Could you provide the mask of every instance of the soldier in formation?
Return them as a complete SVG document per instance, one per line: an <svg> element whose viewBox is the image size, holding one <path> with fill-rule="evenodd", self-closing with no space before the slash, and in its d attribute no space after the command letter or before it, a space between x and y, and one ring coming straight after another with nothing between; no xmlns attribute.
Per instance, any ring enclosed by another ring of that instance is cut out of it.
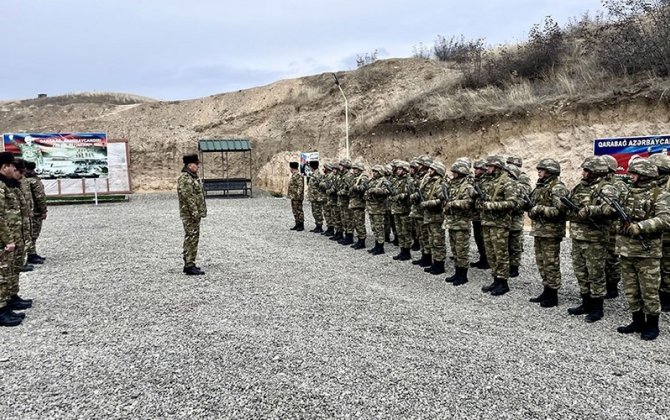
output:
<svg viewBox="0 0 670 420"><path fill-rule="evenodd" d="M304 193L304 183L302 175L299 172L299 162L290 162L289 165L291 174L288 189L288 197L291 201L291 207L295 223L291 230L298 231L304 231L304 213L303 209Z"/></svg>
<svg viewBox="0 0 670 420"><path fill-rule="evenodd" d="M315 228L309 231L313 233L323 233L324 211L324 203L326 200L325 194L319 186L324 175L319 172L319 161L310 161L309 165L312 170L308 180L308 200L310 201L312 213L315 224Z"/></svg>
<svg viewBox="0 0 670 420"><path fill-rule="evenodd" d="M177 181L177 188L180 211L180 217L182 221L185 233L185 238L183 244L183 255L184 265L183 272L187 275L204 275L204 271L195 265L198 248L201 220L207 216L207 211L203 186L198 174L199 159L197 154L183 156L184 167Z"/></svg>

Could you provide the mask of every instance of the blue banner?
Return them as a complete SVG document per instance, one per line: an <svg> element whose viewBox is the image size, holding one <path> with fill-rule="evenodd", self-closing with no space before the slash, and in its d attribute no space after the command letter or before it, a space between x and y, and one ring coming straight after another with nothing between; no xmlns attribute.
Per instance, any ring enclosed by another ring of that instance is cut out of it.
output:
<svg viewBox="0 0 670 420"><path fill-rule="evenodd" d="M653 136L623 137L613 138L603 138L594 140L594 155L603 155L607 154L613 156L617 160L619 173L626 173L629 161L634 157L647 157L652 154L659 153L667 153L670 148L670 135L655 135Z"/></svg>

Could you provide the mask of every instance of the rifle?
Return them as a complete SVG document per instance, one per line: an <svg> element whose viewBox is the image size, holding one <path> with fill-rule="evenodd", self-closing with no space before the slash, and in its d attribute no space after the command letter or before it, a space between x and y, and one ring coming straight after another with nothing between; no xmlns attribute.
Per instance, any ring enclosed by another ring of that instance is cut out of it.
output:
<svg viewBox="0 0 670 420"><path fill-rule="evenodd" d="M410 195L414 195L412 194L417 193L420 201L418 202L422 202L425 201L422 193L420 189L415 185L413 181L409 181L406 186L406 192Z"/></svg>
<svg viewBox="0 0 670 420"><path fill-rule="evenodd" d="M534 204L531 198L527 193L523 192L522 192L520 196L520 197L523 202L524 207L522 208L527 211L528 211L534 207Z"/></svg>
<svg viewBox="0 0 670 420"><path fill-rule="evenodd" d="M480 183L474 182L473 181L473 185L476 195L477 193L478 198L482 203L486 201L486 197L479 184Z"/></svg>
<svg viewBox="0 0 670 420"><path fill-rule="evenodd" d="M578 213L580 211L580 207L578 206L566 196L560 198L561 203L567 207L568 209L574 213ZM598 224L590 215L587 220L597 229L601 230L604 228L599 224Z"/></svg>
<svg viewBox="0 0 670 420"><path fill-rule="evenodd" d="M450 198L450 197L446 183L442 182L440 186L441 192L444 200L443 204L443 208L446 207L447 203L452 200Z"/></svg>
<svg viewBox="0 0 670 420"><path fill-rule="evenodd" d="M602 191L598 191L598 196L607 204L614 208L618 218L624 223L624 226L628 226L633 223L634 223L631 217L625 211L625 210L616 199L610 198L603 194ZM638 235L636 239L640 242L642 246L646 251L650 251L650 245L643 239L642 235Z"/></svg>

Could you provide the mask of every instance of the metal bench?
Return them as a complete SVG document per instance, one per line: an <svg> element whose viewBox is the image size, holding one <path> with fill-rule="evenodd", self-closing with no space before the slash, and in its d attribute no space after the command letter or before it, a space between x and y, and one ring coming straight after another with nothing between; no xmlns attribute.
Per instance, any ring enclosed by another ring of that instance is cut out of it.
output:
<svg viewBox="0 0 670 420"><path fill-rule="evenodd" d="M232 195L230 191L236 191L240 192L239 195L248 196L252 196L251 180L244 178L229 178L227 179L205 179L203 182L204 191L206 196L213 192L222 192L224 196Z"/></svg>

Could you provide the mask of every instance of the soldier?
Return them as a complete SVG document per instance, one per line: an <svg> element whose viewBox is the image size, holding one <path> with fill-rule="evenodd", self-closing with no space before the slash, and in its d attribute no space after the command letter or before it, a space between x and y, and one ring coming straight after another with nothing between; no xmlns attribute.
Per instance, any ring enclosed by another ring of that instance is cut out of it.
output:
<svg viewBox="0 0 670 420"><path fill-rule="evenodd" d="M510 278L518 277L521 258L523 251L523 238L524 210L528 210L527 204L513 211L513 216L510 231L509 247L510 261ZM521 197L528 197L532 189L530 179L526 173L521 170L522 166L522 158L515 156L510 156L507 160L508 171L516 182ZM525 201L521 199L522 204Z"/></svg>
<svg viewBox="0 0 670 420"><path fill-rule="evenodd" d="M300 231L304 231L304 213L303 209L304 191L304 181L302 176L299 171L299 162L290 162L289 165L291 174L288 189L288 197L291 201L291 207L295 222L295 225L289 230Z"/></svg>
<svg viewBox="0 0 670 420"><path fill-rule="evenodd" d="M512 212L520 206L516 185L507 173L505 161L501 156L488 156L487 161L487 172L489 176L483 186L484 201L480 205L480 214L487 257L492 269L493 283L482 288L483 292L497 296L506 294L509 290L508 280L510 271L509 266L509 235L512 219Z"/></svg>
<svg viewBox="0 0 670 420"><path fill-rule="evenodd" d="M332 174L332 165L329 163L325 163L323 167L323 173L319 180L318 187L322 197L322 210L324 218L325 224L327 228L322 230L321 234L324 235L328 233L333 231L332 207L327 192L327 181L331 178Z"/></svg>
<svg viewBox="0 0 670 420"><path fill-rule="evenodd" d="M400 248L400 253L392 258L395 260L404 261L411 260L411 256L410 249L412 245L412 222L409 216L411 205L409 198L409 193L412 187L408 185L412 180L410 174L410 163L400 160L395 162L395 167L396 181L392 186L393 194L390 198L391 204L391 211L396 225L396 229Z"/></svg>
<svg viewBox="0 0 670 420"><path fill-rule="evenodd" d="M445 236L445 232L443 227L444 217L442 210L442 196L440 187L444 177L446 170L445 166L441 163L436 161L431 163L428 173L428 178L424 185L424 200L420 203L424 211L424 225L427 226L429 235L428 240L429 253L433 259L430 267L424 268L424 271L434 275L444 274L445 270L446 249Z"/></svg>
<svg viewBox="0 0 670 420"><path fill-rule="evenodd" d="M13 155L8 152L0 152L0 240L3 251L0 255L0 326L18 326L26 315L12 311L27 309L32 306L32 300L19 298L18 294L14 294L14 277L18 275L16 264L18 248L28 242L30 238L24 238L24 230L21 206L17 192L20 188L17 171Z"/></svg>
<svg viewBox="0 0 670 420"><path fill-rule="evenodd" d="M540 306L546 308L558 306L558 291L561 287L560 252L561 241L565 237L566 225L565 217L562 210L561 198L568 196L569 192L564 184L559 178L561 169L558 161L550 158L544 158L537 164L538 180L535 188L530 195L530 199L532 206L529 211L529 216L532 222L530 235L534 237L535 260L544 286L543 292L538 296L528 301L535 303L540 303Z"/></svg>
<svg viewBox="0 0 670 420"><path fill-rule="evenodd" d="M487 259L482 230L480 215L480 211L471 211L473 234L479 256L479 260L476 262L470 263L470 267L481 269L491 269ZM474 177L471 181L473 188L478 187L481 191L481 185L487 174L486 161L482 159L479 159L474 162Z"/></svg>
<svg viewBox="0 0 670 420"><path fill-rule="evenodd" d="M15 165L20 186L20 199L22 215L24 218L24 227L27 233L26 236L30 240L20 247L21 251L21 257L17 257L17 264L20 264L19 272L28 272L34 270L34 266L27 261L27 256L28 250L32 241L32 230L33 208L34 206L29 183L25 176L27 169L25 160L19 158L15 160ZM18 276L17 274L16 283L18 286Z"/></svg>
<svg viewBox="0 0 670 420"><path fill-rule="evenodd" d="M375 239L375 246L368 251L373 255L385 254L384 245L385 238L384 225L385 203L387 197L391 194L390 184L383 176L385 170L383 166L379 165L373 165L372 170L373 176L365 193L366 205Z"/></svg>
<svg viewBox="0 0 670 420"><path fill-rule="evenodd" d="M458 286L468 282L467 274L469 263L470 233L470 222L474 208L474 198L476 194L472 185L470 167L465 161L457 161L451 166L452 178L447 185L448 196L444 198L447 202L444 206L444 228L448 229L450 246L455 262L455 274L444 281Z"/></svg>
<svg viewBox="0 0 670 420"><path fill-rule="evenodd" d="M363 172L365 168L361 162L352 163L352 170L354 178L350 191L349 208L353 214L353 224L355 233L357 237L357 242L350 247L357 250L366 248L366 235L365 212L366 202L364 196L368 186L369 179L367 175Z"/></svg>
<svg viewBox="0 0 670 420"><path fill-rule="evenodd" d="M612 299L619 296L618 287L621 278L620 269L620 260L616 248L617 223L609 223L609 232L607 246L607 258L605 266L606 291L605 299ZM603 155L602 157L606 162L608 166L609 172L606 178L618 191L617 199L621 199L628 189L628 185L623 180L616 176L618 165L617 161L612 155Z"/></svg>
<svg viewBox="0 0 670 420"><path fill-rule="evenodd" d="M384 219L385 229L385 241L391 243L396 246L398 246L399 242L396 228L394 219L393 218L391 210L391 204L387 199L391 196L387 197L385 217ZM384 165L384 177L389 183L392 187L395 181L394 170L393 163ZM393 234L393 240L391 240L391 234Z"/></svg>
<svg viewBox="0 0 670 420"><path fill-rule="evenodd" d="M199 159L197 154L183 156L184 167L177 181L177 188L180 210L180 217L183 223L185 233L185 237L183 245L183 253L184 265L183 272L188 275L203 275L205 272L195 265L199 240L200 226L201 219L207 217L207 212L203 186L201 181L198 176Z"/></svg>
<svg viewBox="0 0 670 420"><path fill-rule="evenodd" d="M336 240L343 245L349 245L353 244L353 234L352 213L349 209L350 190L353 180L353 175L351 171L351 161L348 159L342 159L339 164L340 166L340 176L338 186L338 206L340 210L341 224L342 225L340 233L341 237L337 239L337 235L331 238L332 240Z"/></svg>
<svg viewBox="0 0 670 420"><path fill-rule="evenodd" d="M410 249L413 251L421 251L420 236L420 225L422 222L422 212L417 200L412 200L410 196L410 204L411 204L409 217L410 217L411 230L413 243ZM422 175L420 171L422 167L418 159L414 159L410 164L410 177L407 184L411 195L418 190Z"/></svg>
<svg viewBox="0 0 670 420"><path fill-rule="evenodd" d="M586 314L585 321L590 323L600 320L604 316L603 301L606 293L605 276L605 263L607 255L606 247L609 239L609 219L615 211L603 201L602 196L612 199L616 199L618 192L605 178L609 171L607 162L599 157L589 157L582 164L582 180L570 191L569 200L576 206L571 209L565 207L570 225L570 235L572 242L572 252L573 270L578 281L582 300L581 305L568 309L568 313L572 315L581 315Z"/></svg>
<svg viewBox="0 0 670 420"><path fill-rule="evenodd" d="M670 228L670 195L657 185L658 169L647 159L639 158L632 162L628 169L632 184L621 204L632 223L620 224L621 228L617 236L617 245L621 258L621 271L624 283L624 291L632 316L632 323L626 326L620 327L616 330L623 334L640 333L643 340L655 340L659 334L659 318L661 310L658 292L660 283L660 260L662 256L662 233Z"/></svg>
<svg viewBox="0 0 670 420"><path fill-rule="evenodd" d="M30 191L33 203L33 213L31 229L32 235L31 245L28 249L28 257L27 262L33 264L44 264L45 258L37 254L36 247L36 243L41 231L43 222L47 216L47 207L46 196L43 183L39 177L35 173L36 166L35 162L26 161L26 168L27 170L25 178L29 186Z"/></svg>
<svg viewBox="0 0 670 420"><path fill-rule="evenodd" d="M659 297L662 311L666 312L670 311L670 234L666 233L663 236L662 258L661 261L660 273L661 281L660 279ZM657 185L667 192L670 192L670 157L665 152L654 154L648 158L657 167L659 174L657 181Z"/></svg>
<svg viewBox="0 0 670 420"><path fill-rule="evenodd" d="M338 186L340 177L339 168L339 164L335 163L332 163L330 177L326 179L323 186L326 190L327 202L330 209L332 224L332 229L327 230L324 235L331 238L339 235L339 239L342 239L341 230L342 228L340 210L338 204Z"/></svg>
<svg viewBox="0 0 670 420"><path fill-rule="evenodd" d="M427 184L431 177L428 173L433 162L431 158L427 156L421 156L419 159L419 169L417 173L417 191L412 194L411 198L416 206L412 208L410 216L415 218L416 222L416 226L418 233L422 256L421 259L413 261L412 264L425 268L432 266L432 258L430 244L430 238L428 225L424 223L424 209L421 204L426 198L428 192L428 188Z"/></svg>
<svg viewBox="0 0 670 420"><path fill-rule="evenodd" d="M323 228L324 213L323 211L325 196L321 190L319 185L323 176L319 171L319 161L310 161L309 165L312 170L308 180L308 199L311 204L311 208L315 223L315 228L309 231L313 233L323 233Z"/></svg>

